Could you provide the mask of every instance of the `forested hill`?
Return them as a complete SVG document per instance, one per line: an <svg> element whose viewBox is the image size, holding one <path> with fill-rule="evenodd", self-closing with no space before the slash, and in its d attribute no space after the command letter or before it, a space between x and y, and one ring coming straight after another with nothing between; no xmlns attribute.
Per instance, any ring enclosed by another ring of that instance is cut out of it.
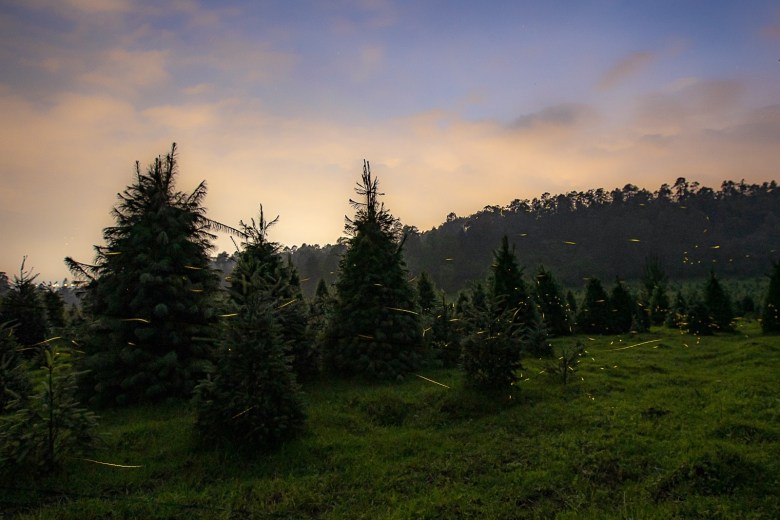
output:
<svg viewBox="0 0 780 520"><path fill-rule="evenodd" d="M672 279L702 277L713 267L720 276L758 276L768 272L772 261L780 259L780 190L774 180L759 185L725 181L718 191L680 177L672 186L665 184L653 192L630 185L610 191L600 189L556 195L545 194L532 200L515 200L505 206L489 206L467 218L450 214L445 223L425 233L407 225L404 249L408 268L412 273L427 272L439 288L452 293L485 276L502 236L506 234L516 247L516 256L528 275L544 264L565 285L580 286L584 277L595 276L607 280L617 276L628 280L640 278L647 257L657 257ZM343 245L321 247L305 245L292 251L292 259L304 281L304 292L311 294L320 278L334 281Z"/></svg>

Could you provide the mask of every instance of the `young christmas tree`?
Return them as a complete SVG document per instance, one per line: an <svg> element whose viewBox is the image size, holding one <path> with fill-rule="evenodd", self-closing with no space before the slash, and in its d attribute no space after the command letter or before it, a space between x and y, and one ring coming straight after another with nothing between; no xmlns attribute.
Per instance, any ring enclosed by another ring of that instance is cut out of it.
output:
<svg viewBox="0 0 780 520"><path fill-rule="evenodd" d="M586 293L577 317L577 325L580 331L585 333L600 334L604 334L608 333L610 322L610 315L608 301L608 297L599 279L592 276L588 281L586 287Z"/></svg>
<svg viewBox="0 0 780 520"><path fill-rule="evenodd" d="M87 307L93 319L86 342L89 393L94 400L106 405L157 400L173 396L188 396L201 376L212 352L209 327L215 321L213 299L218 289L218 278L209 266L210 233L202 202L207 192L203 181L189 194L175 190L174 180L177 173L175 143L169 154L154 161L144 173L136 162L135 182L118 195L119 201L112 213L117 225L103 230L106 246L96 246L97 254L95 265L91 266L65 259L73 271L91 278L87 290Z"/></svg>
<svg viewBox="0 0 780 520"><path fill-rule="evenodd" d="M346 230L349 235L348 248L341 260L332 315L323 342L324 355L328 365L334 372L344 375L361 375L369 378L397 379L418 366L421 358L422 332L416 308L414 288L410 285L402 254L402 242L399 236L400 225L379 201L378 180L372 178L368 162L364 162L362 177L355 190L363 200L351 202L356 211L355 218L347 219Z"/></svg>
<svg viewBox="0 0 780 520"><path fill-rule="evenodd" d="M730 298L720 283L713 270L711 270L709 279L705 288L705 296L704 303L709 310L713 330L723 332L732 332L734 329L732 323L734 319L734 314Z"/></svg>
<svg viewBox="0 0 780 520"><path fill-rule="evenodd" d="M26 256L21 264L19 277L15 276L11 286L2 299L2 319L15 325L14 333L18 342L26 348L39 343L46 339L47 322L45 305L42 294L34 282L38 275L33 275L25 269Z"/></svg>
<svg viewBox="0 0 780 520"><path fill-rule="evenodd" d="M611 292L609 300L609 326L608 331L612 334L623 334L630 331L635 314L636 301L618 278L614 287Z"/></svg>
<svg viewBox="0 0 780 520"><path fill-rule="evenodd" d="M507 236L503 235L500 249L494 252L494 258L488 284L490 296L495 299L498 311L502 312L511 311L513 324L520 330L526 328L535 328L539 326L539 318L529 291L522 277L522 270L517 263L513 248L510 249Z"/></svg>
<svg viewBox="0 0 780 520"><path fill-rule="evenodd" d="M300 380L312 379L319 371L319 358L307 333L307 309L301 293L300 282L295 268L289 263L285 264L279 253L279 244L268 241L267 230L278 221L278 217L269 222L265 220L263 209L261 204L259 217L259 221L251 220L251 225L241 222L241 230L245 237L245 242L230 277L229 293L235 302L243 301L253 292L268 292L275 299L278 311L276 315L283 341L287 344L293 359L293 367Z"/></svg>
<svg viewBox="0 0 780 520"><path fill-rule="evenodd" d="M568 315L565 302L558 284L551 272L540 266L535 279L536 285L535 295L540 311L541 317L546 328L551 336L564 336L572 333Z"/></svg>
<svg viewBox="0 0 780 520"><path fill-rule="evenodd" d="M16 406L26 404L27 397L32 388L27 372L27 367L24 359L21 354L19 345L14 334L15 327L6 322L0 324L0 416Z"/></svg>
<svg viewBox="0 0 780 520"><path fill-rule="evenodd" d="M764 302L762 317L762 331L766 334L775 334L780 332L780 262L775 262L773 268L768 289Z"/></svg>
<svg viewBox="0 0 780 520"><path fill-rule="evenodd" d="M268 450L297 435L304 429L305 419L299 390L292 369L278 319L278 298L272 289L251 289L237 297L236 312L225 325L216 370L196 387L194 401L197 413L195 427L202 443L206 445L223 444L241 448Z"/></svg>

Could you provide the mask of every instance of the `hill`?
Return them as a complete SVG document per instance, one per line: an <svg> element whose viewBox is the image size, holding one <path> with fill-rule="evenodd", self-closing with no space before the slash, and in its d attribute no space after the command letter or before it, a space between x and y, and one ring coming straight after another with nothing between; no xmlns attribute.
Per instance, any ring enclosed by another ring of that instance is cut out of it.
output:
<svg viewBox="0 0 780 520"><path fill-rule="evenodd" d="M411 273L428 272L438 287L451 294L465 287L474 280L483 279L492 260L492 253L505 233L515 246L519 262L529 270L544 264L566 285L581 286L583 277L638 279L648 257L658 257L670 277L680 280L702 277L713 267L723 277L754 277L766 274L780 250L780 191L775 181L753 184L725 181L717 191L680 177L672 186L665 184L653 193L630 184L611 191L599 189L555 195L546 193L532 200L515 200L503 206L488 206L473 215L462 217L452 214L438 227L422 232L411 226L404 227L407 237L403 250ZM306 246L290 249L291 259L301 274L305 294L311 295L321 277L330 282L334 281L343 245Z"/></svg>

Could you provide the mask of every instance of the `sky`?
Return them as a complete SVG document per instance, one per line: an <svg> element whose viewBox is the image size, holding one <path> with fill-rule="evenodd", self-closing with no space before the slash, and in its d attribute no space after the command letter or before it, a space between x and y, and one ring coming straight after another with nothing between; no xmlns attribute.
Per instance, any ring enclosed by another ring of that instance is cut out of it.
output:
<svg viewBox="0 0 780 520"><path fill-rule="evenodd" d="M461 216L518 199L596 188L612 189L630 183L651 190L682 177L717 189L724 179L760 182L776 179L780 156L780 5L775 1L658 0L506 1L282 0L242 1L0 0L0 270L17 276L23 256L40 281L70 278L63 257L91 262L120 191L133 182L135 160L146 166L176 143L179 153L178 189L189 193L204 179L209 189L205 202L208 217L232 226L257 216L261 203L267 216L281 216L268 238L285 245L334 243L343 234L344 216L353 214L349 202L366 158L379 181L385 206L404 223L425 230L440 225L451 211ZM221 236L213 252L236 250L228 237Z"/></svg>

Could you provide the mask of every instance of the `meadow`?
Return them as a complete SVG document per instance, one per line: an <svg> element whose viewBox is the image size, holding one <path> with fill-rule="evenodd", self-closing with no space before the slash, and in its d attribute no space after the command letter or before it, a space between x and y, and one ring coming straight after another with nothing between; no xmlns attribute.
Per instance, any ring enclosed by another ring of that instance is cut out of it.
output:
<svg viewBox="0 0 780 520"><path fill-rule="evenodd" d="M100 412L101 445L89 460L73 458L60 474L41 479L4 483L0 493L1 518L321 518L325 519L494 518L779 518L780 510L780 336L761 336L758 323L740 323L736 333L699 338L661 327L635 335L562 338L553 341L557 351L580 340L587 348L566 386L548 367L556 360L524 359L522 376L511 395L484 395L464 387L460 370L426 369L398 384L324 379L304 387L308 420L307 433L269 454L228 451L197 446L192 426L195 414L187 401Z"/></svg>

